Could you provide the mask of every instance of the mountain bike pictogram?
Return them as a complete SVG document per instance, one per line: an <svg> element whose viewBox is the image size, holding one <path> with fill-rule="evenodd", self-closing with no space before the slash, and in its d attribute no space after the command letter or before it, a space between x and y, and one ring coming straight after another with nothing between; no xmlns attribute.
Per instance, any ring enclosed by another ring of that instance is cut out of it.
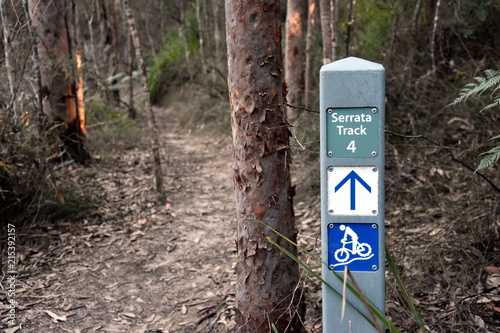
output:
<svg viewBox="0 0 500 333"><path fill-rule="evenodd" d="M358 241L359 237L349 226L341 225L340 228L341 231L345 231L343 238L339 241L343 244L342 248L337 249L334 253L335 258L339 263L345 262L349 259L351 255L357 255L363 258L370 256L372 252L371 246L367 243L361 243ZM351 244L350 248L346 247Z"/></svg>

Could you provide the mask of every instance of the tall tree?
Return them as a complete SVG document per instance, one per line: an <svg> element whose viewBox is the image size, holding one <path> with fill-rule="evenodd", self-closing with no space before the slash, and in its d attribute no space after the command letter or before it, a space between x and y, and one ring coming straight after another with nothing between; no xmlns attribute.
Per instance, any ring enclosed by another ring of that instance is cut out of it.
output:
<svg viewBox="0 0 500 333"><path fill-rule="evenodd" d="M327 64L337 59L337 36L338 34L337 30L338 12L338 0L320 0L320 16L322 37L323 59L323 64Z"/></svg>
<svg viewBox="0 0 500 333"><path fill-rule="evenodd" d="M0 0L0 16L3 28L3 35L4 57L5 64L11 97L11 101L8 105L11 107L14 118L14 122L17 123L20 117L19 110L16 93L16 73L14 64L14 60L13 56L11 39L13 34L11 32L9 28L10 25L7 18L7 11L5 0ZM13 5L12 3L9 5Z"/></svg>
<svg viewBox="0 0 500 333"><path fill-rule="evenodd" d="M83 148L84 136L81 129L81 120L78 113L78 108L76 80L77 72L74 59L71 52L71 46L67 28L68 24L66 6L66 0L28 0L29 7L32 24L37 43L38 54L41 67L40 69L44 108L48 127L57 127L59 136L63 144L64 151L66 155L78 162L83 162L90 157Z"/></svg>
<svg viewBox="0 0 500 333"><path fill-rule="evenodd" d="M166 204L167 201L163 183L163 175L160 152L159 136L153 108L150 99L150 92L147 75L147 70L142 55L140 41L134 18L128 0L123 0L123 4L128 22L136 59L139 69L142 81L144 91L146 94L145 105L146 103L146 113L148 121L148 126L151 132L151 142L154 161L154 167L157 195L161 204Z"/></svg>
<svg viewBox="0 0 500 333"><path fill-rule="evenodd" d="M299 271L296 263L268 242L268 236L291 252L296 254L296 249L272 231L269 226L291 240L296 241L296 231L292 200L295 192L291 184L289 165L290 161L289 142L290 133L284 115L284 99L282 65L280 11L279 0L226 0L226 27L228 51L228 85L232 116L232 127L234 151L234 174L237 220L237 241L236 321L240 332L270 332L273 323L280 332L302 332L303 328L299 321L304 312L298 292Z"/></svg>
<svg viewBox="0 0 500 333"><path fill-rule="evenodd" d="M320 18L322 39L323 57L323 64L327 64L332 62L332 49L330 44L332 33L331 28L331 24L330 5L329 0L320 0Z"/></svg>
<svg viewBox="0 0 500 333"><path fill-rule="evenodd" d="M303 106L304 100L304 62L305 54L304 31L303 24L306 11L306 7L307 3L302 0L287 0L287 6L286 29L285 56L285 78L286 86L288 91L287 96L287 102L292 105ZM293 123L297 123L297 115L296 108L287 108L287 114L289 119L293 119Z"/></svg>
<svg viewBox="0 0 500 333"><path fill-rule="evenodd" d="M338 55L337 54L337 49L338 27L337 23L338 19L338 15L339 9L338 11L339 3L338 5L339 0L330 0L330 30L331 34L330 38L331 48L331 60L333 61L337 60Z"/></svg>
<svg viewBox="0 0 500 333"><path fill-rule="evenodd" d="M311 98L312 84L313 62L314 58L313 51L314 37L313 33L315 28L315 24L316 0L308 0L307 27L306 47L305 56L306 57L305 64L305 71L304 106L307 108L311 108Z"/></svg>
<svg viewBox="0 0 500 333"><path fill-rule="evenodd" d="M347 23L347 27L345 41L345 57L349 57L350 53L351 39L351 33L353 29L354 19L355 18L354 14L355 0L349 0L348 14Z"/></svg>

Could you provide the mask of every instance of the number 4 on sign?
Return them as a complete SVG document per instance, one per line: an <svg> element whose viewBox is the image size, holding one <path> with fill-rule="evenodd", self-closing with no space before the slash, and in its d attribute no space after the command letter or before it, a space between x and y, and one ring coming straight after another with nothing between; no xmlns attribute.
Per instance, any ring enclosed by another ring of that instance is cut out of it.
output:
<svg viewBox="0 0 500 333"><path fill-rule="evenodd" d="M347 150L351 150L353 154L354 152L355 154L356 149L355 142L356 141L352 140L347 147Z"/></svg>

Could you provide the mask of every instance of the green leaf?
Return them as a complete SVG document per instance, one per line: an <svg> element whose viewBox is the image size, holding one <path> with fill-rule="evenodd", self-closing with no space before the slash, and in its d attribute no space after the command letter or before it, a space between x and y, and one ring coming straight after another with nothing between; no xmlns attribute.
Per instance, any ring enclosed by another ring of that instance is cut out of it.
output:
<svg viewBox="0 0 500 333"><path fill-rule="evenodd" d="M487 168L495 164L499 161L500 157L500 145L499 145L486 152L481 154L480 156L484 156L482 160L480 161L479 165L476 170L476 171ZM494 138L499 138L500 136L498 136Z"/></svg>

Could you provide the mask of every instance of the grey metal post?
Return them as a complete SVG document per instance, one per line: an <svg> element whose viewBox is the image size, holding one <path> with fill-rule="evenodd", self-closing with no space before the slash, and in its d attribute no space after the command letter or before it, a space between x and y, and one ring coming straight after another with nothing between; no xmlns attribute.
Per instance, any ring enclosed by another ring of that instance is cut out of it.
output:
<svg viewBox="0 0 500 333"><path fill-rule="evenodd" d="M342 294L342 283L333 274L332 269L343 276L345 265L349 268L365 296L370 300L383 312L385 307L384 222L384 151L385 93L385 70L382 65L354 57L350 57L322 66L320 73L320 126L321 206L322 257L324 264L322 274L324 280ZM378 331L348 303L343 320L341 323L341 297L323 285L323 333L366 333ZM347 290L347 300L369 317L367 308L353 295Z"/></svg>

